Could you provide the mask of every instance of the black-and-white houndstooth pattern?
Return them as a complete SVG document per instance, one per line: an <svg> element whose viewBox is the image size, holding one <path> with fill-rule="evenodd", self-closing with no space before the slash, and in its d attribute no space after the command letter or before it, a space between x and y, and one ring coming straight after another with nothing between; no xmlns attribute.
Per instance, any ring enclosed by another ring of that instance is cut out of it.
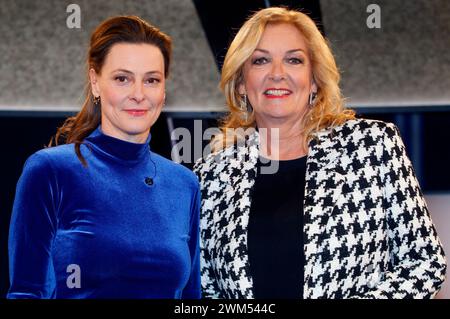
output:
<svg viewBox="0 0 450 319"><path fill-rule="evenodd" d="M310 143L307 164L304 206L304 298L427 298L435 295L445 278L446 263L443 249L438 238L412 167L397 129L393 124L369 120L352 120L333 129L320 131ZM202 200L201 223L201 270L203 293L205 298L253 298L252 279L250 275L247 248L247 228L251 202L250 193L256 177L256 164L258 156L258 133L250 135L245 145L230 147L197 162L194 169L201 181Z"/></svg>

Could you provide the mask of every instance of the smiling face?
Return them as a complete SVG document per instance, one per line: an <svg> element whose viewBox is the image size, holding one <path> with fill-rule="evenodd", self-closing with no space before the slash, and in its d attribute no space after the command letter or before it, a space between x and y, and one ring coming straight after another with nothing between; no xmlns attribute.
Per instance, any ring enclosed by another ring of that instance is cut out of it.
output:
<svg viewBox="0 0 450 319"><path fill-rule="evenodd" d="M239 87L239 93L248 95L248 99L254 110L258 127L278 127L282 125L299 126L308 106L308 100L310 92L317 92L317 88L312 78L312 68L305 39L298 29L293 24L283 23L268 24L255 50L251 56L245 63L243 69L243 82Z"/></svg>
<svg viewBox="0 0 450 319"><path fill-rule="evenodd" d="M164 58L159 48L149 44L138 44L120 43L112 46L98 75L92 68L89 73L92 91L95 97L100 96L101 104L101 125L103 133L126 141L137 143L144 143L148 136L151 127L156 121L160 114L165 97Z"/></svg>

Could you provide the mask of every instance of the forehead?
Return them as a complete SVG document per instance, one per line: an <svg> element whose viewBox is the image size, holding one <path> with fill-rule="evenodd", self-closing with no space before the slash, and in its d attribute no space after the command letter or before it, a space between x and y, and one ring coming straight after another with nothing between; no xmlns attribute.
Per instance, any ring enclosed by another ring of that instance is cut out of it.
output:
<svg viewBox="0 0 450 319"><path fill-rule="evenodd" d="M102 69L112 70L119 69L125 69L136 72L161 71L163 74L164 68L164 61L163 56L159 48L150 44L141 44L120 43L113 45L107 55Z"/></svg>
<svg viewBox="0 0 450 319"><path fill-rule="evenodd" d="M269 51L278 49L286 51L294 49L303 49L306 53L307 49L306 39L296 26L290 23L270 23L266 25L261 38L258 44L257 48L267 50Z"/></svg>

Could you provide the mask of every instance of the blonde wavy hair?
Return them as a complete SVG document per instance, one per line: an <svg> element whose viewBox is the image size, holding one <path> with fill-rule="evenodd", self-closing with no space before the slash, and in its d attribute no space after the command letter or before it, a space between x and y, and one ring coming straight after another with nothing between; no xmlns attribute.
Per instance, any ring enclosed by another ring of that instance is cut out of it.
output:
<svg viewBox="0 0 450 319"><path fill-rule="evenodd" d="M239 93L238 89L243 80L243 68L246 61L251 57L261 38L267 24L271 23L289 23L295 26L305 38L312 67L313 78L318 88L317 94L314 105L308 108L303 118L302 133L304 146L307 146L315 133L322 129L339 125L348 120L355 118L355 111L344 108L344 100L339 87L340 75L329 45L327 41L322 35L311 18L300 12L279 7L273 7L259 10L247 20L236 35L227 52L222 69L220 87L225 95L229 113L221 122L220 128L221 134L216 135L211 142L212 151L218 151L235 143L240 137L233 134L228 134L229 129L244 129L256 127L254 112L250 113L241 109L240 105L244 104L243 98Z"/></svg>

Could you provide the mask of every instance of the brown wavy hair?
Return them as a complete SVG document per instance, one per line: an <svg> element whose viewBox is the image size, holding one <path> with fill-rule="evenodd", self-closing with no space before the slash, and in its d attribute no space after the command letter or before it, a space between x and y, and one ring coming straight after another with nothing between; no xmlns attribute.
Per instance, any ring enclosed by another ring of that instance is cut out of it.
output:
<svg viewBox="0 0 450 319"><path fill-rule="evenodd" d="M227 52L222 69L220 87L224 93L229 112L222 121L220 127L222 134L216 135L211 144L212 151L217 151L234 143L240 137L233 134L227 134L227 129L248 128L256 127L255 117L253 111L249 114L244 114L240 107L243 98L239 93L238 89L243 80L243 69L245 62L249 59L259 43L267 24L272 23L289 23L296 27L304 37L306 41L312 65L313 78L318 88L317 95L313 107L310 107L303 118L303 142L306 147L314 134L322 129L342 124L346 121L355 117L355 112L344 107L344 100L339 87L340 75L329 45L318 29L313 20L301 12L280 7L272 7L258 11L246 21L236 35Z"/></svg>
<svg viewBox="0 0 450 319"><path fill-rule="evenodd" d="M74 116L66 119L62 126L57 129L57 133L49 142L49 147L62 144L74 143L76 155L84 166L88 166L80 151L80 147L84 139L94 131L101 122L101 109L99 104L96 105L93 100L94 98L89 81L89 70L93 68L98 75L100 73L108 54L113 46L119 43L146 44L150 44L159 48L163 56L164 62L164 74L167 79L168 76L172 50L172 41L170 37L144 20L136 16L116 16L103 21L93 32L90 39L90 45L87 57L87 81L85 99L80 112Z"/></svg>

